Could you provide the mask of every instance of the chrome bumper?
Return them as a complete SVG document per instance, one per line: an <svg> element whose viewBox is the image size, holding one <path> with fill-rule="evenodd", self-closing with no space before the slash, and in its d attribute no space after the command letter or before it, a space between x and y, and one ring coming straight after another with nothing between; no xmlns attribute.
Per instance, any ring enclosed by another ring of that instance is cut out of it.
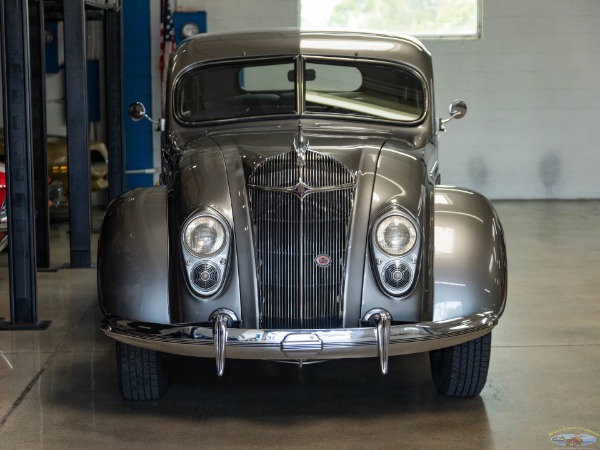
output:
<svg viewBox="0 0 600 450"><path fill-rule="evenodd" d="M392 356L430 351L466 342L489 333L497 323L499 317L491 311L461 318L435 322L426 322L404 325L391 325L391 316L383 310L373 317L375 327L313 330L270 330L230 328L231 316L225 313L215 314L212 326L201 326L194 324L180 324L172 325L141 322L118 317L109 317L102 322L102 330L106 335L116 340L130 345L167 353L198 357L216 358L218 375L223 375L226 358L238 359L289 360L296 361L378 357L382 372L387 373L388 357Z"/></svg>

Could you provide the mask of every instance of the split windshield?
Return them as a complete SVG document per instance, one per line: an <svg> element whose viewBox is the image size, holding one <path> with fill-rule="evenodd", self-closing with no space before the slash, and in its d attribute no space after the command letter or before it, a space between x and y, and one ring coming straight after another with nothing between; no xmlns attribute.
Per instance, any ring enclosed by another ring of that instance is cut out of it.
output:
<svg viewBox="0 0 600 450"><path fill-rule="evenodd" d="M362 117L405 122L413 122L421 118L425 110L425 96L422 82L414 73L399 65L368 61L321 59L303 60L248 61L201 66L185 74L177 84L175 95L175 114L181 122L194 123L217 120L265 116L325 114ZM296 67L301 67L303 77L297 77ZM296 98L303 94L301 101ZM296 85L303 87L297 91Z"/></svg>

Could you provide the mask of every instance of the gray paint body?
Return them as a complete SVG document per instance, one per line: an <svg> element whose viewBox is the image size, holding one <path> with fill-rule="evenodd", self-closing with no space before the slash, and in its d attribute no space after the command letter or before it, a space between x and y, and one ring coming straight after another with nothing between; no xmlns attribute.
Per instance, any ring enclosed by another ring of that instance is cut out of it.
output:
<svg viewBox="0 0 600 450"><path fill-rule="evenodd" d="M257 328L259 324L256 266L245 174L267 157L290 151L299 121L310 142L310 150L332 155L357 174L357 181L351 222L343 300L343 327L357 327L366 312L374 308L385 308L396 321L411 322L448 319L489 311L501 316L506 298L506 258L501 225L491 204L480 195L471 191L449 187L436 187L434 183L437 170L437 135L433 105L431 57L418 42L403 38L377 38L373 45L347 50L351 43L364 42L365 35L309 34L275 32L271 34L253 34L190 39L178 48L171 60L170 83L176 83L179 75L191 66L218 59L245 58L260 55L324 54L313 43L326 42L337 49L335 56L367 58L403 62L418 71L428 83L426 114L419 123L401 126L391 123L350 120L321 117L218 123L203 127L191 127L178 123L170 112L167 118L168 144L163 150L163 156L171 168L163 175L170 180L168 186L139 189L125 194L110 204L101 230L99 250L99 299L104 313L143 322L162 323L203 323L217 308L229 308L239 317L243 328ZM226 220L232 230L233 242L229 282L217 298L201 299L193 294L184 276L180 234L183 221L200 206L212 207ZM422 235L417 281L409 294L398 299L387 296L378 286L373 273L370 249L371 223L390 206L398 206L419 221Z"/></svg>
<svg viewBox="0 0 600 450"><path fill-rule="evenodd" d="M247 327L258 327L256 269L242 159L261 159L274 153L284 152L294 133L289 130L273 134L227 134L194 141L182 159L179 180L169 195L165 187L154 187L132 191L110 205L102 228L99 256L99 278L101 301L106 312L142 321L165 323L205 322L216 308L227 307L241 317ZM422 151L399 148L397 143L382 136L353 137L347 133L313 138L312 149L333 155L358 172L358 177L350 240L351 249L346 279L344 313L346 326L356 326L366 311L379 307L387 309L397 321L411 321L453 318L481 311L501 312L504 304L506 276L505 250L500 223L491 204L480 195L471 191L449 187L434 187L428 180L425 161L416 156ZM199 205L210 206L223 215L233 229L234 249L229 283L221 295L214 299L202 300L192 294L182 274L180 248L180 224ZM408 296L398 299L387 296L378 287L372 271L369 250L370 223L384 210L395 203L419 219L424 235L418 283ZM167 225L167 197L176 204L170 232ZM435 228L436 246L431 239L431 223ZM175 243L170 256L168 242ZM169 290L169 272L173 281Z"/></svg>

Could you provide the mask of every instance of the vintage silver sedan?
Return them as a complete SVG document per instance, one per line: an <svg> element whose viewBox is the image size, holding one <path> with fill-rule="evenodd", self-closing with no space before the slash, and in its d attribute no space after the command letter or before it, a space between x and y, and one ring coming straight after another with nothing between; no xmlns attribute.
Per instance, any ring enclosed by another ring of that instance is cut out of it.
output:
<svg viewBox="0 0 600 450"><path fill-rule="evenodd" d="M157 399L168 385L164 359L166 353L215 359L217 375L223 376L227 358L306 362L346 358L372 358L366 362L386 374L390 356L429 351L435 387L445 396L478 396L486 381L491 349L491 332L504 310L506 297L506 252L501 224L489 200L472 190L439 185L438 137L446 121L466 114L465 102L455 101L446 120L435 115L431 56L419 41L406 37L354 33L275 31L237 34L201 35L185 40L170 57L166 116L157 122L163 137L162 185L130 191L110 203L99 237L98 283L104 334L116 340L119 384L126 399ZM133 119L147 118L141 103L129 108Z"/></svg>

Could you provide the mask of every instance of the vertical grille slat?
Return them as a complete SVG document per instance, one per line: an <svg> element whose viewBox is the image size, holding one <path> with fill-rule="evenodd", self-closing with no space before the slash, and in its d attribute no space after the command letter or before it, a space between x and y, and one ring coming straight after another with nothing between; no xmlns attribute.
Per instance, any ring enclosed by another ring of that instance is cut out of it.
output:
<svg viewBox="0 0 600 450"><path fill-rule="evenodd" d="M257 260L261 326L270 329L321 328L335 328L341 326L342 306L340 302L346 256L349 225L356 175L335 158L308 150L304 166L297 165L296 152L292 151L269 158L253 170L248 180L251 214L254 230ZM305 195L300 195L293 190L300 182L310 191ZM324 256L320 265L315 262L318 256Z"/></svg>

